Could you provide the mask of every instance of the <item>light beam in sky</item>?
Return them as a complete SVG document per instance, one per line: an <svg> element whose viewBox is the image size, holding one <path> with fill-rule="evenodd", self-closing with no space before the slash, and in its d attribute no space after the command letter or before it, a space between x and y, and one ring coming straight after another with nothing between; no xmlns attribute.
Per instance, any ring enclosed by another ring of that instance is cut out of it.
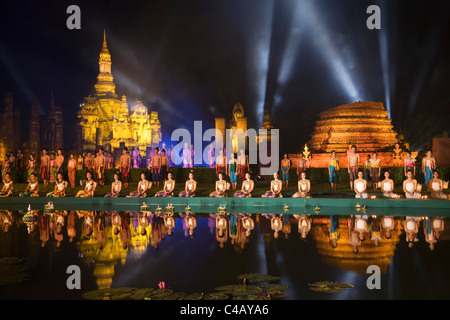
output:
<svg viewBox="0 0 450 320"><path fill-rule="evenodd" d="M254 10L261 10L261 12L254 13L257 17L250 36L249 47L249 54L248 58L250 70L248 72L251 76L249 81L254 87L253 89L256 96L255 106L257 119L257 127L260 128L262 124L267 86L267 77L269 68L270 48L272 32L272 26L274 7L274 0L266 0L258 2L258 6Z"/></svg>
<svg viewBox="0 0 450 320"><path fill-rule="evenodd" d="M333 41L331 33L326 27L323 22L323 18L320 17L319 13L314 4L314 1L308 0L302 2L302 10L299 10L300 15L299 19L302 19L307 25L308 33L310 38L317 47L320 53L332 69L338 83L342 86L351 102L360 100L364 100L361 96L352 77L349 72L342 58L341 53L337 48ZM351 60L346 62L351 63Z"/></svg>
<svg viewBox="0 0 450 320"><path fill-rule="evenodd" d="M376 32L378 32L378 36L380 51L380 55L383 77L383 81L385 97L385 103L388 114L389 119L391 119L391 106L390 87L389 64L389 52L387 30L386 15L388 10L383 10L383 16L381 20L381 29ZM384 1L381 2L384 4Z"/></svg>
<svg viewBox="0 0 450 320"><path fill-rule="evenodd" d="M295 8L292 10L293 16L286 44L282 57L281 65L279 71L276 84L277 86L275 92L272 113L275 113L277 108L279 107L283 100L282 98L282 94L284 87L291 77L293 70L295 66L296 58L299 54L300 44L302 29L301 20L298 18L302 9L300 0L295 3Z"/></svg>

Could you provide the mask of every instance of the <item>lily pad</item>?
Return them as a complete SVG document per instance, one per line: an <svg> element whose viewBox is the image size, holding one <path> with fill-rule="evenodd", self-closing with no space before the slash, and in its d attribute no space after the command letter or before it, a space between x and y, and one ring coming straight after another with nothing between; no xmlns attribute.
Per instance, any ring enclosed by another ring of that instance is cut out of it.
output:
<svg viewBox="0 0 450 320"><path fill-rule="evenodd" d="M192 293L190 294L185 296L182 300L201 300L203 297L203 293Z"/></svg>
<svg viewBox="0 0 450 320"><path fill-rule="evenodd" d="M186 295L186 293L182 292L174 292L174 293L162 299L163 300L182 300Z"/></svg>
<svg viewBox="0 0 450 320"><path fill-rule="evenodd" d="M235 289L232 294L234 295L232 296L239 296L252 295L256 295L262 292L262 288L261 287L253 286L247 286L241 285L240 287Z"/></svg>
<svg viewBox="0 0 450 320"><path fill-rule="evenodd" d="M264 284L260 287L267 291L283 291L288 289L288 286L281 284Z"/></svg>
<svg viewBox="0 0 450 320"><path fill-rule="evenodd" d="M347 288L354 288L354 286L350 284L340 283L338 282L325 281L321 282L309 283L308 285L312 291L330 293L337 293Z"/></svg>
<svg viewBox="0 0 450 320"><path fill-rule="evenodd" d="M83 298L93 300L120 300L125 299L130 297L133 293L134 288L104 288L106 289L101 289L93 290L83 293L82 296Z"/></svg>
<svg viewBox="0 0 450 320"><path fill-rule="evenodd" d="M279 299L287 297L289 295L285 292L281 291L269 291L266 293L270 294L272 299Z"/></svg>
<svg viewBox="0 0 450 320"><path fill-rule="evenodd" d="M246 295L244 296L235 296L234 295L233 300L260 300L260 296L256 295Z"/></svg>
<svg viewBox="0 0 450 320"><path fill-rule="evenodd" d="M242 288L243 286L244 285L239 285L233 284L235 285L226 285L215 288L216 291L220 291L224 293L227 293L232 294L232 292L236 289Z"/></svg>
<svg viewBox="0 0 450 320"><path fill-rule="evenodd" d="M175 292L171 289L167 289L167 288L163 290L156 291L151 295L151 299L154 300L161 300L165 299L174 293Z"/></svg>
<svg viewBox="0 0 450 320"><path fill-rule="evenodd" d="M242 274L238 276L238 279L248 279L249 282L270 282L279 280L282 278L275 276L269 275L265 275L258 273L248 273L246 274Z"/></svg>
<svg viewBox="0 0 450 320"><path fill-rule="evenodd" d="M203 299L206 300L225 300L229 298L229 295L225 293L221 292L217 293L212 293L205 295Z"/></svg>
<svg viewBox="0 0 450 320"><path fill-rule="evenodd" d="M143 300L147 297L150 297L155 290L154 288L146 288L142 289L137 289L133 291L129 298L135 300Z"/></svg>

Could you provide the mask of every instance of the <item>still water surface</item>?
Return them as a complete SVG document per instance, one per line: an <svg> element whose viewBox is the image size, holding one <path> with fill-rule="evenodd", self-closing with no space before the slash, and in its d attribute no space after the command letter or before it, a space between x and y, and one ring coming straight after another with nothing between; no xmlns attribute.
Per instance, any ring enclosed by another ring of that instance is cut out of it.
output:
<svg viewBox="0 0 450 320"><path fill-rule="evenodd" d="M450 299L450 238L448 218L407 217L403 216L388 218L366 215L357 216L243 215L222 215L222 220L216 220L218 215L173 215L174 228L170 231L170 221L154 214L144 217L140 212L118 212L58 211L50 215L35 211L35 222L26 224L21 211L2 211L2 230L0 234L0 258L21 257L30 276L29 280L0 286L0 299L81 299L84 292L100 288L155 288L163 280L168 288L186 293L211 292L218 286L243 283L237 276L246 273L258 273L282 277L276 282L287 286L287 300L310 299ZM336 293L313 292L307 284L320 281L330 281L346 283L355 286ZM66 285L67 269L72 264L81 268L81 290L69 290ZM378 265L381 271L380 281L381 289L368 289L366 283L369 275L366 268L371 265Z"/></svg>

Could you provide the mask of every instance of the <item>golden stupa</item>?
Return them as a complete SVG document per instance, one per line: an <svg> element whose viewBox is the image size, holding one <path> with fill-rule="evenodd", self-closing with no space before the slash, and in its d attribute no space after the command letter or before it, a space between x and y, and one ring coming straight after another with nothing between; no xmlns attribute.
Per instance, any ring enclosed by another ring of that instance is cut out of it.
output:
<svg viewBox="0 0 450 320"><path fill-rule="evenodd" d="M388 116L388 113L381 102L354 102L356 103L342 105L319 113L319 118L316 122L315 130L310 141L307 144L312 150L325 152L329 153L333 150L337 152L346 152L350 144L357 146L357 150L363 152L371 152L378 151L395 146L399 141Z"/></svg>
<svg viewBox="0 0 450 320"><path fill-rule="evenodd" d="M161 140L161 126L157 112L153 111L149 114L147 107L138 100L129 108L125 94L120 98L115 92L114 78L111 72L111 57L106 40L106 34L104 33L103 43L99 59L99 73L95 87L95 92L84 100L78 112L80 136L80 143L82 151L93 150L98 147L102 147L109 151L115 148L119 148L121 143L130 148L138 146L143 157L147 146L157 146Z"/></svg>

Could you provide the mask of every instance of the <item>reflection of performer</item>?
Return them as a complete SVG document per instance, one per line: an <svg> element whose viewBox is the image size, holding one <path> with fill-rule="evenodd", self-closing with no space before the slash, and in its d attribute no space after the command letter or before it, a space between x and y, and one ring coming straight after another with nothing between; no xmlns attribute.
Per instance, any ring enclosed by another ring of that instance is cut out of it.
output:
<svg viewBox="0 0 450 320"><path fill-rule="evenodd" d="M298 232L300 235L302 239L305 239L307 237L308 233L311 229L311 218L309 218L309 216L303 214L299 216L295 215L294 215L298 220Z"/></svg>
<svg viewBox="0 0 450 320"><path fill-rule="evenodd" d="M330 230L329 235L330 239L330 243L333 248L336 248L337 246L337 242L340 238L340 237L339 216L333 215L331 215L330 218Z"/></svg>
<svg viewBox="0 0 450 320"><path fill-rule="evenodd" d="M280 217L274 216L271 219L271 228L274 232L274 238L278 238L279 234L283 227L282 219Z"/></svg>

